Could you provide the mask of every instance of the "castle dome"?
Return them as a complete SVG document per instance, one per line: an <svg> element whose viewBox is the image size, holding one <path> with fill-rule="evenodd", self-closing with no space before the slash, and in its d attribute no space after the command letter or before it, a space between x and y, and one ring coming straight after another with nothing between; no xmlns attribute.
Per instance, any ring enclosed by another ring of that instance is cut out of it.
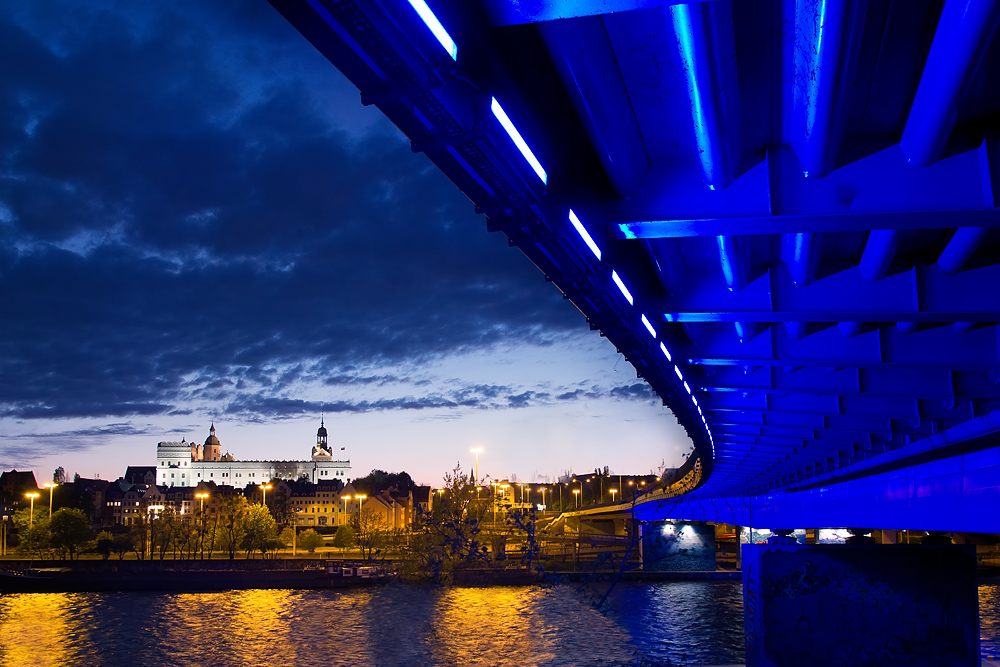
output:
<svg viewBox="0 0 1000 667"><path fill-rule="evenodd" d="M328 433L325 427L323 418L321 420L321 425L317 432L317 438L322 438L324 439L328 437Z"/></svg>
<svg viewBox="0 0 1000 667"><path fill-rule="evenodd" d="M216 430L213 423L210 430L210 434L205 443L204 447L215 446L222 447L219 440L216 436Z"/></svg>

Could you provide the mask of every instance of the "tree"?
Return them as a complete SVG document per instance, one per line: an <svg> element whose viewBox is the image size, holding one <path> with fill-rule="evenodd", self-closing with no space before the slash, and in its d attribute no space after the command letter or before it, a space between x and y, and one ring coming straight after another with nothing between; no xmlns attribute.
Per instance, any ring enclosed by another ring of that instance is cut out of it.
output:
<svg viewBox="0 0 1000 667"><path fill-rule="evenodd" d="M267 507L262 505L250 505L246 510L244 517L244 533L240 543L242 549L247 552L248 559L254 551L260 551L263 555L278 548L282 545L276 543L276 522Z"/></svg>
<svg viewBox="0 0 1000 667"><path fill-rule="evenodd" d="M333 540L333 547L341 549L345 551L356 544L356 534L354 528L348 524L344 524L339 526Z"/></svg>
<svg viewBox="0 0 1000 667"><path fill-rule="evenodd" d="M36 509L34 513L33 518L29 508L23 508L14 513L13 521L17 531L19 549L30 556L42 558L45 550L49 548L50 540L50 535L47 515L43 509Z"/></svg>
<svg viewBox="0 0 1000 667"><path fill-rule="evenodd" d="M222 550L228 551L230 560L235 559L235 553L239 549L246 531L244 519L249 506L244 496L231 496L224 499L221 504L217 526L217 534Z"/></svg>
<svg viewBox="0 0 1000 667"><path fill-rule="evenodd" d="M117 534L113 536L112 541L111 551L119 557L119 560L123 560L126 553L134 549L134 542L131 533L126 533L122 534Z"/></svg>
<svg viewBox="0 0 1000 667"><path fill-rule="evenodd" d="M298 542L302 548L313 554L318 548L323 546L325 542L322 536L311 528L304 531L299 535ZM347 526L340 526L336 534L340 536L341 530ZM334 542L336 547L336 536Z"/></svg>
<svg viewBox="0 0 1000 667"><path fill-rule="evenodd" d="M65 470L61 465L55 469L53 476L53 483L60 485L64 484L67 480L67 476Z"/></svg>
<svg viewBox="0 0 1000 667"><path fill-rule="evenodd" d="M419 512L415 535L411 537L408 550L416 569L412 574L420 578L425 577L437 582L451 582L457 571L477 565L489 565L489 559L483 529L491 507L489 498L477 498L476 482L457 465L453 473L445 474L443 487L446 491L435 499L433 514Z"/></svg>
<svg viewBox="0 0 1000 667"><path fill-rule="evenodd" d="M145 518L140 513L135 523L131 525L128 534L131 550L135 553L138 560L144 560L146 555L149 535L147 531L148 527L148 523Z"/></svg>
<svg viewBox="0 0 1000 667"><path fill-rule="evenodd" d="M352 520L356 534L356 540L361 549L363 559L371 559L376 551L380 550L384 544L386 533L388 527L385 516L380 512L368 507L362 507L358 514L355 514Z"/></svg>
<svg viewBox="0 0 1000 667"><path fill-rule="evenodd" d="M371 497L385 490L393 487L403 494L417 488L409 474L404 471L396 473L388 473L382 470L374 469L367 476L354 479L351 484L359 491Z"/></svg>
<svg viewBox="0 0 1000 667"><path fill-rule="evenodd" d="M101 531L96 537L95 551L102 556L103 560L108 560L113 550L113 536L107 531Z"/></svg>
<svg viewBox="0 0 1000 667"><path fill-rule="evenodd" d="M82 547L94 538L94 532L86 515L80 509L62 508L53 513L50 523L51 544L56 548L67 553L71 561Z"/></svg>

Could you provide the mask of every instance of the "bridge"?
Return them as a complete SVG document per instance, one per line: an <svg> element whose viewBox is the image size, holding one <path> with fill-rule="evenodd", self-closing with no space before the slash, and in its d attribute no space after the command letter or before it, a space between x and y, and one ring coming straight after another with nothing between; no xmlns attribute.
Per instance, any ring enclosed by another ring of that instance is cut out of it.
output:
<svg viewBox="0 0 1000 667"><path fill-rule="evenodd" d="M654 0L270 0L276 9L359 88L361 104L376 106L470 199L491 232L503 233L628 361L677 417L693 443L683 482L658 489L634 508L642 519L683 518L768 527L854 526L1000 533L1000 84L1000 0L936 0L900 3L889 0L709 0L685 4Z"/></svg>

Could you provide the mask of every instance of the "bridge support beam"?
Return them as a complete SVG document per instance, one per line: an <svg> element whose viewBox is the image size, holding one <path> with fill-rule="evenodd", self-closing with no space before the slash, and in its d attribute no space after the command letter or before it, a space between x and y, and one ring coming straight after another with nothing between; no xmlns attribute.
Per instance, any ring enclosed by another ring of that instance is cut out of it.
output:
<svg viewBox="0 0 1000 667"><path fill-rule="evenodd" d="M757 528L812 527L844 527L853 526L955 532L1000 533L1000 514L994 510L1000 503L1000 450L995 433L982 438L953 446L953 455L895 470L883 472L795 492L784 492L748 497L677 501L667 500L649 501L636 506L637 518L648 521L668 519L709 520Z"/></svg>

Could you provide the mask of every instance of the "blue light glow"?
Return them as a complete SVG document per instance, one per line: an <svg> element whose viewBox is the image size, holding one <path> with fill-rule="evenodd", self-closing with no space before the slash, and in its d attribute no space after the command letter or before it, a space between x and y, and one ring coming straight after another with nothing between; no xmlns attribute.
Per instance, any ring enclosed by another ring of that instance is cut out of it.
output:
<svg viewBox="0 0 1000 667"><path fill-rule="evenodd" d="M453 60L457 61L457 46L445 29L431 10L423 0L408 0L411 5L439 42L449 54Z"/></svg>
<svg viewBox="0 0 1000 667"><path fill-rule="evenodd" d="M652 337L656 338L657 334L655 330L644 314L641 315L641 320L643 324Z"/></svg>
<svg viewBox="0 0 1000 667"><path fill-rule="evenodd" d="M671 7L672 21L677 35L694 123L695 138L698 148L702 169L708 180L712 180L714 169L711 138L709 132L707 115L698 80L698 63L696 59L695 37L692 31L692 20L690 7L686 5L676 5Z"/></svg>
<svg viewBox="0 0 1000 667"><path fill-rule="evenodd" d="M663 342L660 343L660 348L663 353L668 360L672 362L672 358L670 353L666 347L665 346Z"/></svg>
<svg viewBox="0 0 1000 667"><path fill-rule="evenodd" d="M626 239L636 239L637 237L635 233L632 230L628 223L622 223L618 225L620 230Z"/></svg>
<svg viewBox="0 0 1000 667"><path fill-rule="evenodd" d="M624 284L621 279L615 271L612 271L612 278L615 283L619 289L630 305L634 305L634 301L631 294Z"/></svg>
<svg viewBox="0 0 1000 667"><path fill-rule="evenodd" d="M691 394L691 390L690 387L686 381L682 383L684 384L683 385L688 394Z"/></svg>
<svg viewBox="0 0 1000 667"><path fill-rule="evenodd" d="M593 239L578 218L572 209L570 208L568 216L571 223L594 254L598 260L601 260L601 251Z"/></svg>
<svg viewBox="0 0 1000 667"><path fill-rule="evenodd" d="M500 105L496 98L492 98L491 110L515 144L521 153L543 183L547 185L547 174Z"/></svg>
<svg viewBox="0 0 1000 667"><path fill-rule="evenodd" d="M680 380L683 381L683 376L681 371L678 366L675 365L674 368L675 373Z"/></svg>

